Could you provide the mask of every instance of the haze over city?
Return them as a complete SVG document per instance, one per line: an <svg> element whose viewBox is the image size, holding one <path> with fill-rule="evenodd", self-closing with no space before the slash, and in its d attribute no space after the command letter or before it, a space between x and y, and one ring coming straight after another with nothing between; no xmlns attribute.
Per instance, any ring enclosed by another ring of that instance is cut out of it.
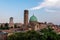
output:
<svg viewBox="0 0 60 40"><path fill-rule="evenodd" d="M24 14L23 16L24 13L23 13L25 9L28 9L29 11L29 18L34 14L38 19L39 22L51 22L55 24L60 24L60 17L59 19L60 15L60 0L0 0L0 23L4 23L9 22L9 18L12 17L14 18L14 22L18 22L21 23L19 22L23 23L23 18Z"/></svg>

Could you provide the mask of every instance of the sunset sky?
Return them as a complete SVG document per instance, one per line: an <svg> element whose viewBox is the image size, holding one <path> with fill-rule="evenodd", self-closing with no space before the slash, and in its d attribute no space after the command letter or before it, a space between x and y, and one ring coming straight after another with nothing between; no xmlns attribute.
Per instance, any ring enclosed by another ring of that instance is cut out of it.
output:
<svg viewBox="0 0 60 40"><path fill-rule="evenodd" d="M24 23L23 22L23 15L24 17L23 13L24 15L24 10L27 9L29 10L29 18L34 14L37 18L39 22L51 22L55 24L60 24L60 0L0 0L0 23L4 23L9 22L9 18L12 17L14 18L14 22Z"/></svg>

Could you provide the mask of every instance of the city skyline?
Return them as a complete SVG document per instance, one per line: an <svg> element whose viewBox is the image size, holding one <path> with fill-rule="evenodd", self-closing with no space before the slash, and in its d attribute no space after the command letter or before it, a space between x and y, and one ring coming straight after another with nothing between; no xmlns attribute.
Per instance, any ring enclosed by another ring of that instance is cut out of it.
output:
<svg viewBox="0 0 60 40"><path fill-rule="evenodd" d="M16 22L23 23L24 19L23 20L24 15L24 11L25 9L29 10L29 20L30 18L33 14L37 17L37 18L39 22L51 22L55 24L60 24L60 17L59 19L60 15L60 11L59 13L60 9L60 3L59 5L60 0L0 0L0 23L4 23L9 22L9 18L12 17L14 18L14 22ZM33 5L32 6L32 4L33 4Z"/></svg>

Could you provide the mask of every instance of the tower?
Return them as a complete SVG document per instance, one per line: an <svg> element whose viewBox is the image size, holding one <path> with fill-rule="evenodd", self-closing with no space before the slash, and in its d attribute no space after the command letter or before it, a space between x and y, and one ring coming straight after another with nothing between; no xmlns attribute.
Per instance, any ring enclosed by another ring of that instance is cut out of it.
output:
<svg viewBox="0 0 60 40"><path fill-rule="evenodd" d="M10 27L14 27L13 17L10 17L9 21L9 25Z"/></svg>
<svg viewBox="0 0 60 40"><path fill-rule="evenodd" d="M10 19L9 23L13 23L13 17L10 17Z"/></svg>
<svg viewBox="0 0 60 40"><path fill-rule="evenodd" d="M27 26L28 24L28 10L24 10L24 25Z"/></svg>

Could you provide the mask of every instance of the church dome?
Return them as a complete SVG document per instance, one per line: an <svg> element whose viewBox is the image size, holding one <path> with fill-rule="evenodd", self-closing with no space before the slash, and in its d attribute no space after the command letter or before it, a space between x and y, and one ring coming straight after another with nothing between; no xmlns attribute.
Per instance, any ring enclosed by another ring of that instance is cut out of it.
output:
<svg viewBox="0 0 60 40"><path fill-rule="evenodd" d="M37 22L37 20L36 15L35 17L34 15L30 17L30 22Z"/></svg>

